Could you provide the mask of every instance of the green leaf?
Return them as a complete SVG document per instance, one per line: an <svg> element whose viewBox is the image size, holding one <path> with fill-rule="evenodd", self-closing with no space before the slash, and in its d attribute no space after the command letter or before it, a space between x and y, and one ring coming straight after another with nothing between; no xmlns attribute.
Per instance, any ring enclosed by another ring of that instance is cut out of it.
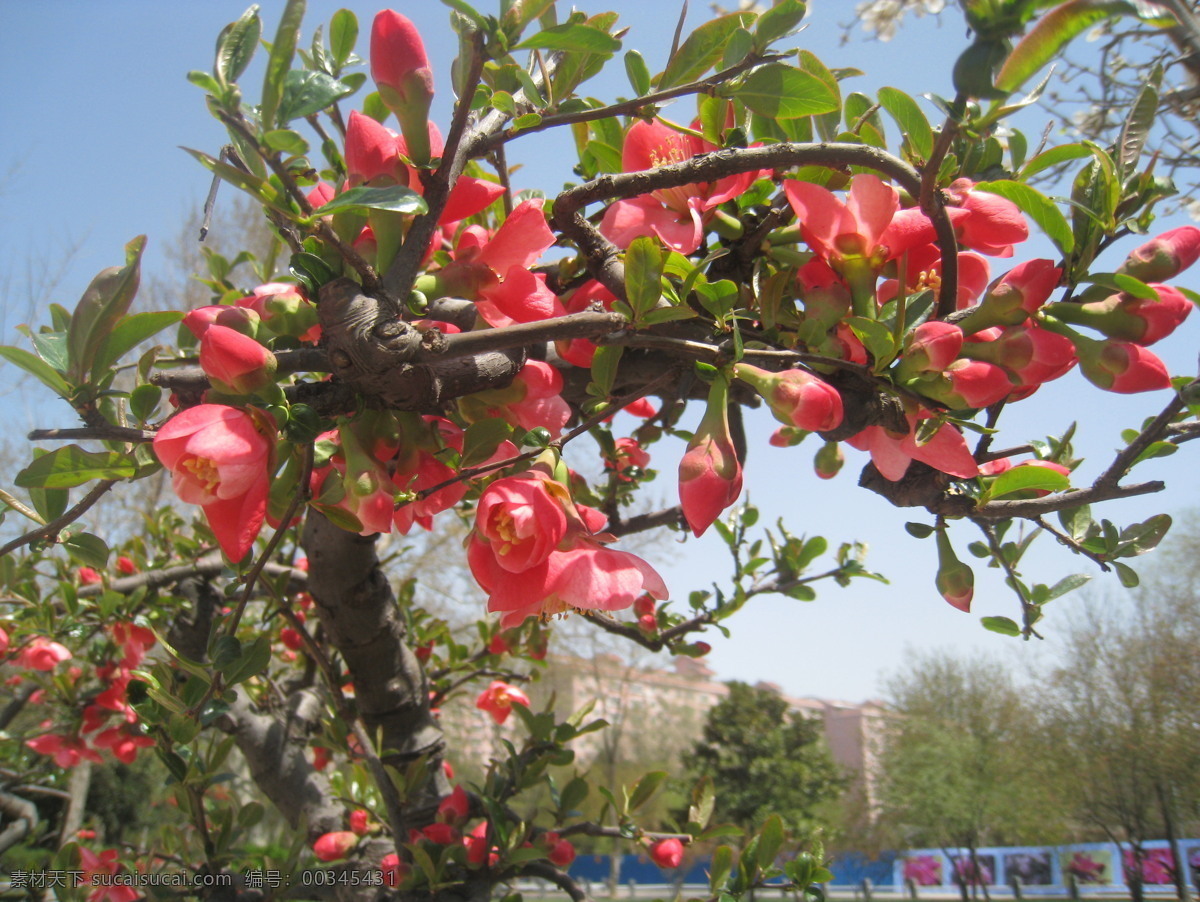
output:
<svg viewBox="0 0 1200 902"><path fill-rule="evenodd" d="M992 500L1018 492L1035 491L1051 493L1064 490L1070 487L1070 481L1068 476L1046 467L1022 466L1007 470L997 476L985 494L985 499Z"/></svg>
<svg viewBox="0 0 1200 902"><path fill-rule="evenodd" d="M660 91L696 80L722 59L726 45L736 30L748 24L754 18L750 12L739 12L718 17L705 23L693 31L673 55L658 78L656 87Z"/></svg>
<svg viewBox="0 0 1200 902"><path fill-rule="evenodd" d="M635 321L639 320L655 307L662 295L662 287L661 283L664 261L662 250L657 240L647 235L635 239L629 246L625 259L626 290L628 301L635 315Z"/></svg>
<svg viewBox="0 0 1200 902"><path fill-rule="evenodd" d="M806 4L800 0L779 0L759 16L755 26L755 49L760 52L764 50L773 42L785 36L799 24L806 12Z"/></svg>
<svg viewBox="0 0 1200 902"><path fill-rule="evenodd" d="M70 366L67 377L76 383L83 382L87 374L94 371L98 349L103 345L118 322L126 314L138 288L140 276L140 259L145 246L145 236L139 236L126 245L126 265L121 268L112 267L101 272L91 282L72 315L67 337Z"/></svg>
<svg viewBox="0 0 1200 902"><path fill-rule="evenodd" d="M1118 576L1121 585L1126 588L1136 588L1140 583L1140 578L1136 572L1126 564L1115 561L1112 564Z"/></svg>
<svg viewBox="0 0 1200 902"><path fill-rule="evenodd" d="M636 96L642 96L650 92L651 86L651 75L642 55L637 50L628 50L624 56L624 64L628 78Z"/></svg>
<svg viewBox="0 0 1200 902"><path fill-rule="evenodd" d="M996 87L1007 93L1015 92L1034 74L1053 58L1071 39L1105 19L1120 15L1135 15L1157 25L1175 25L1174 18L1164 19L1142 14L1138 4L1124 0L1069 0L1044 15L1021 40L1004 63L995 80Z"/></svg>
<svg viewBox="0 0 1200 902"><path fill-rule="evenodd" d="M107 567L110 553L110 549L103 539L88 533L76 533L64 540L62 544L71 556L81 564L103 570Z"/></svg>
<svg viewBox="0 0 1200 902"><path fill-rule="evenodd" d="M643 326L648 326L666 322L694 318L698 315L689 307L669 307L657 308L648 312L641 320Z"/></svg>
<svg viewBox="0 0 1200 902"><path fill-rule="evenodd" d="M18 473L14 481L17 486L25 488L71 488L96 479L120 479L132 477L137 471L136 462L128 456L115 452L89 452L77 445L71 444L42 455Z"/></svg>
<svg viewBox="0 0 1200 902"><path fill-rule="evenodd" d="M268 635L259 635L248 649L244 649L239 658L222 671L229 685L235 685L256 675L267 667L271 656L271 641Z"/></svg>
<svg viewBox="0 0 1200 902"><path fill-rule="evenodd" d="M216 79L209 73L197 70L193 70L187 73L186 77L189 82L198 86L210 94L217 96L222 95L223 89Z"/></svg>
<svg viewBox="0 0 1200 902"><path fill-rule="evenodd" d="M1046 599L1047 601L1055 599L1079 588L1089 582L1092 577L1082 574L1072 574L1062 579L1050 588Z"/></svg>
<svg viewBox="0 0 1200 902"><path fill-rule="evenodd" d="M576 53L589 53L612 54L621 48L621 41L600 28L584 24L565 24L542 30L532 35L514 48L518 50L531 49L543 49Z"/></svg>
<svg viewBox="0 0 1200 902"><path fill-rule="evenodd" d="M161 400L163 392L160 387L147 383L137 387L130 393L129 402L130 413L140 422L145 422L149 420L157 408Z"/></svg>
<svg viewBox="0 0 1200 902"><path fill-rule="evenodd" d="M989 616L981 618L981 622L984 627L993 632L1008 636L1017 637L1021 636L1021 628L1017 623L1009 618L1000 616Z"/></svg>
<svg viewBox="0 0 1200 902"><path fill-rule="evenodd" d="M277 124L277 114L284 94L286 78L295 54L307 0L287 0L271 49L264 77L260 110L260 122L264 130L272 130Z"/></svg>
<svg viewBox="0 0 1200 902"><path fill-rule="evenodd" d="M214 70L221 83L227 85L236 82L243 73L254 55L261 35L262 23L258 13L259 6L255 3L239 19L225 27L218 38Z"/></svg>
<svg viewBox="0 0 1200 902"><path fill-rule="evenodd" d="M298 133L290 129L278 129L263 134L263 141L270 149L293 156L300 156L306 154L309 150L309 143Z"/></svg>
<svg viewBox="0 0 1200 902"><path fill-rule="evenodd" d="M341 69L346 63L353 51L358 37L359 27L357 17L350 9L340 9L331 16L329 32L330 51L336 68Z"/></svg>
<svg viewBox="0 0 1200 902"><path fill-rule="evenodd" d="M1134 462L1135 464L1150 459L1163 457L1172 455L1179 450L1179 446L1171 442L1165 441L1151 442L1137 457Z"/></svg>
<svg viewBox="0 0 1200 902"><path fill-rule="evenodd" d="M692 795L692 803L689 807L688 816L688 821L696 824L702 829L706 827L712 816L715 806L715 791L711 777L703 776L694 787Z"/></svg>
<svg viewBox="0 0 1200 902"><path fill-rule="evenodd" d="M591 377L600 397L607 398L611 396L615 382L617 370L624 349L618 345L604 345L597 348L593 358L591 369Z"/></svg>
<svg viewBox="0 0 1200 902"><path fill-rule="evenodd" d="M336 212L361 212L372 209L384 210L412 214L424 214L428 208L424 198L416 192L404 186L374 187L361 186L344 192L313 212L315 216L321 216Z"/></svg>
<svg viewBox="0 0 1200 902"><path fill-rule="evenodd" d="M1162 80L1163 70L1161 63L1155 65L1149 77L1141 87L1128 112L1122 125L1121 132L1116 144L1116 159L1119 174L1121 178L1134 170L1142 153L1146 138L1155 120L1159 105L1159 89Z"/></svg>
<svg viewBox="0 0 1200 902"><path fill-rule="evenodd" d="M37 332L28 333L39 356L54 369L62 373L68 368L68 355L66 337L68 333L64 331L51 333Z"/></svg>
<svg viewBox="0 0 1200 902"><path fill-rule="evenodd" d="M31 353L23 349L11 346L0 346L0 357L29 373L62 397L69 398L72 393L71 387L58 372L43 360Z"/></svg>
<svg viewBox="0 0 1200 902"><path fill-rule="evenodd" d="M906 522L905 527L906 531L915 538L921 539L928 538L935 531L934 527L928 524L913 522Z"/></svg>
<svg viewBox="0 0 1200 902"><path fill-rule="evenodd" d="M287 73L284 80L284 88L276 119L277 124L282 125L296 119L316 114L330 106L339 99L352 93L352 88L325 73L305 70L292 70Z"/></svg>
<svg viewBox="0 0 1200 902"><path fill-rule="evenodd" d="M883 323L860 316L852 316L846 320L853 333L857 336L867 350L875 358L875 368L877 372L882 371L895 357L898 351L892 331Z"/></svg>
<svg viewBox="0 0 1200 902"><path fill-rule="evenodd" d="M589 792L589 783L581 777L575 776L563 788L559 797L559 811L565 815L577 809L580 804L585 800Z"/></svg>
<svg viewBox="0 0 1200 902"><path fill-rule="evenodd" d="M640 779L629 798L628 810L633 811L649 801L668 776L663 770L648 773Z"/></svg>
<svg viewBox="0 0 1200 902"><path fill-rule="evenodd" d="M879 103L893 118L901 130L908 138L916 154L923 160L928 160L932 155L934 144L934 135L928 120L914 99L896 88L884 87L879 90L878 97Z"/></svg>
<svg viewBox="0 0 1200 902"><path fill-rule="evenodd" d="M775 119L791 119L833 112L838 109L838 98L821 79L804 70L778 63L772 63L753 69L733 92L734 96L754 112Z"/></svg>
<svg viewBox="0 0 1200 902"><path fill-rule="evenodd" d="M1078 541L1084 537L1092 523L1090 505L1080 505L1080 506L1059 511L1058 518L1061 525L1074 540Z"/></svg>
<svg viewBox="0 0 1200 902"><path fill-rule="evenodd" d="M1132 525L1121 531L1119 544L1115 552L1115 556L1138 556L1155 548L1165 537L1173 522L1168 514L1158 514L1138 524Z"/></svg>
<svg viewBox="0 0 1200 902"><path fill-rule="evenodd" d="M484 462L494 454L501 443L509 438L512 432L512 427L501 419L484 419L472 424L465 430L461 466L470 467Z"/></svg>
<svg viewBox="0 0 1200 902"><path fill-rule="evenodd" d="M729 845L721 845L713 853L710 868L710 888L713 893L718 892L725 884L732 870L733 850Z"/></svg>
<svg viewBox="0 0 1200 902"><path fill-rule="evenodd" d="M975 189L999 195L1011 201L1036 222L1064 255L1070 254L1075 245L1074 235L1066 219L1050 199L1035 189L1023 183L1009 180L976 183Z"/></svg>
<svg viewBox="0 0 1200 902"><path fill-rule="evenodd" d="M784 835L782 820L778 814L772 814L765 821L759 835L758 859L761 866L768 868L772 866L783 843Z"/></svg>
<svg viewBox="0 0 1200 902"><path fill-rule="evenodd" d="M126 316L112 331L105 342L98 348L91 376L93 381L97 379L101 373L117 362L122 356L142 342L148 339L169 326L182 320L183 313L176 311L151 311Z"/></svg>

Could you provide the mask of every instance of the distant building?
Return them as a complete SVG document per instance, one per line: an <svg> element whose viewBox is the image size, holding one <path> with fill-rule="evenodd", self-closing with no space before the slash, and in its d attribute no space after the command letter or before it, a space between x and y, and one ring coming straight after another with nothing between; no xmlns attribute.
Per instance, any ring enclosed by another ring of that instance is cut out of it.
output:
<svg viewBox="0 0 1200 902"><path fill-rule="evenodd" d="M610 727L580 737L572 743L579 767L628 762L647 767L672 764L700 738L708 710L728 694L728 688L702 660L680 656L673 658L673 670L631 664L610 653L590 658L551 655L539 680L525 687L536 710L544 708L553 694L556 713L562 719L595 700L587 720L605 719ZM883 725L883 703L874 700L859 704L842 701L785 696L777 685L759 682L756 686L783 696L792 710L822 721L826 740L834 761L848 772L867 812L876 808L876 772L875 749ZM487 714L473 708L473 697L458 697L444 707L442 721L458 762L470 768L482 767L494 751L498 738L517 735L515 718L498 729Z"/></svg>

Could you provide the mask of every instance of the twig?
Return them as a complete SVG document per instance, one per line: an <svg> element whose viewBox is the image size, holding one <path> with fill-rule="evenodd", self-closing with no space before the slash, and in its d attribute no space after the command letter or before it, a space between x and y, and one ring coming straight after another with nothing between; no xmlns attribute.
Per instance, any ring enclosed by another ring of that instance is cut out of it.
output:
<svg viewBox="0 0 1200 902"><path fill-rule="evenodd" d="M1036 517L1032 522L1053 536L1061 543L1076 553L1088 558L1098 565L1102 571L1107 572L1111 569L1107 561L1100 555L1090 551L1078 543L1071 537L1056 528L1042 517Z"/></svg>
<svg viewBox="0 0 1200 902"><path fill-rule="evenodd" d="M589 898L580 886L569 875L547 862L541 861L530 861L522 865L516 872L518 876L527 876L542 879L554 884L571 898L572 902L588 902Z"/></svg>
<svg viewBox="0 0 1200 902"><path fill-rule="evenodd" d="M972 519L990 521L1014 518L1032 519L1060 510L1098 502L1159 492L1165 489L1163 481L1151 481L1132 485L1094 486L1087 488L1046 496L1041 498L1022 500L992 501L969 512ZM948 512L953 516L962 516L962 510L955 509Z"/></svg>
<svg viewBox="0 0 1200 902"><path fill-rule="evenodd" d="M1117 455L1109 466L1096 480L1094 484L1097 488L1114 487L1122 477L1126 475L1142 452L1154 442L1162 439L1175 416L1185 409L1186 405L1180 392L1176 392L1174 396L1150 425L1143 429L1139 435Z"/></svg>
<svg viewBox="0 0 1200 902"><path fill-rule="evenodd" d="M65 527L80 517L117 484L118 480L100 480L81 501L58 517L42 526L11 541L0 548L0 558L16 549L39 541L52 539Z"/></svg>
<svg viewBox="0 0 1200 902"><path fill-rule="evenodd" d="M120 441L132 443L144 443L152 441L155 435L155 431L110 425L91 427L52 429L39 429L31 431L27 436L30 441L57 440L81 440Z"/></svg>
<svg viewBox="0 0 1200 902"><path fill-rule="evenodd" d="M994 560L1002 567L1008 577L1007 582L1016 594L1021 602L1024 625L1022 633L1026 639L1034 636L1041 638L1033 628L1034 619L1032 615L1037 612L1037 606L1032 603L1024 591L1018 574L1012 564L1002 550L996 537L992 524L973 520L985 535Z"/></svg>

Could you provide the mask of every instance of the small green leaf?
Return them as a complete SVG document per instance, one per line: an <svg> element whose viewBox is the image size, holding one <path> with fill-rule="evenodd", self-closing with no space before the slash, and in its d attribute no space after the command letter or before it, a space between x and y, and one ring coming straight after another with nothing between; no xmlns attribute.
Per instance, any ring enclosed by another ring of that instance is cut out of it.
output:
<svg viewBox="0 0 1200 902"><path fill-rule="evenodd" d="M624 349L618 345L604 345L596 348L591 367L591 376L593 384L597 387L598 395L606 399L611 396L615 382L617 370Z"/></svg>
<svg viewBox="0 0 1200 902"><path fill-rule="evenodd" d="M977 183L974 189L996 194L1011 201L1036 222L1064 255L1070 254L1075 245L1075 239L1070 226L1065 218L1050 199L1035 189L1023 183L1009 180L999 180L990 182Z"/></svg>
<svg viewBox="0 0 1200 902"><path fill-rule="evenodd" d="M663 90L693 81L705 73L722 59L726 45L736 30L745 26L754 18L749 12L739 12L718 17L703 24L693 31L670 59L657 81L657 90Z"/></svg>
<svg viewBox="0 0 1200 902"><path fill-rule="evenodd" d="M63 373L68 367L68 355L66 339L66 331L50 333L33 332L29 335L39 356L54 369Z"/></svg>
<svg viewBox="0 0 1200 902"><path fill-rule="evenodd" d="M906 531L915 538L924 539L932 535L936 528L928 524L913 522L906 522L905 527Z"/></svg>
<svg viewBox="0 0 1200 902"><path fill-rule="evenodd" d="M284 90L276 118L277 124L283 125L295 119L313 115L330 106L339 99L351 93L352 89L338 80L322 72L303 70L292 70L287 73L284 80Z"/></svg>
<svg viewBox="0 0 1200 902"><path fill-rule="evenodd" d="M222 671L229 685L235 685L256 675L266 668L270 660L271 654L271 642L268 635L259 635L248 649L244 649L238 660Z"/></svg>
<svg viewBox="0 0 1200 902"><path fill-rule="evenodd" d="M77 445L71 444L42 455L18 473L14 481L16 485L25 488L69 488L100 479L120 479L132 477L137 471L136 462L128 456L114 452L89 452Z"/></svg>
<svg viewBox="0 0 1200 902"><path fill-rule="evenodd" d="M624 56L624 64L628 78L636 96L642 96L650 92L651 86L651 75L642 55L637 50L628 50Z"/></svg>
<svg viewBox="0 0 1200 902"><path fill-rule="evenodd" d="M1072 538L1077 541L1084 537L1092 523L1090 505L1082 505L1078 507L1061 510L1058 514L1059 522Z"/></svg>
<svg viewBox="0 0 1200 902"><path fill-rule="evenodd" d="M629 304L635 315L635 321L640 320L645 314L654 309L662 295L661 281L664 261L662 250L657 240L649 236L637 237L630 245L625 260L626 291Z"/></svg>
<svg viewBox="0 0 1200 902"><path fill-rule="evenodd" d="M278 129L266 133L263 137L264 142L270 149L293 156L300 156L306 154L309 150L309 144L300 134L290 129Z"/></svg>
<svg viewBox="0 0 1200 902"><path fill-rule="evenodd" d="M774 4L761 14L755 24L756 49L761 52L773 42L785 36L799 24L806 12L806 4L800 0L778 0Z"/></svg>
<svg viewBox="0 0 1200 902"><path fill-rule="evenodd" d="M1070 487L1070 481L1068 476L1046 467L1020 466L1007 470L995 477L986 494L988 501L1019 492L1035 491L1048 493L1062 491Z"/></svg>
<svg viewBox="0 0 1200 902"><path fill-rule="evenodd" d="M1000 616L989 616L981 618L981 622L984 627L993 632L1008 636L1019 637L1021 634L1021 628L1017 623L1009 618Z"/></svg>
<svg viewBox="0 0 1200 902"><path fill-rule="evenodd" d="M500 419L484 419L472 424L465 430L461 466L468 467L477 465L485 461L495 453L500 444L512 435L512 426Z"/></svg>
<svg viewBox="0 0 1200 902"><path fill-rule="evenodd" d="M226 85L236 82L249 64L257 48L262 29L262 23L258 13L259 6L255 3L238 20L226 26L218 37L214 69L218 79Z"/></svg>
<svg viewBox="0 0 1200 902"><path fill-rule="evenodd" d="M663 770L648 773L640 779L629 798L628 810L633 811L649 801L668 776Z"/></svg>
<svg viewBox="0 0 1200 902"><path fill-rule="evenodd" d="M771 63L754 69L734 92L734 96L754 112L775 119L791 119L833 112L838 109L838 99L822 80L806 71L778 63Z"/></svg>
<svg viewBox="0 0 1200 902"><path fill-rule="evenodd" d="M82 564L88 566L103 570L107 567L110 550L107 544L100 537L87 533L76 533L64 540L62 544L71 556Z"/></svg>
<svg viewBox="0 0 1200 902"><path fill-rule="evenodd" d="M210 94L216 96L220 96L223 92L222 87L212 75L206 72L197 70L193 70L187 73L186 77L189 82L198 86Z"/></svg>
<svg viewBox="0 0 1200 902"><path fill-rule="evenodd" d="M265 130L272 130L277 124L277 115L285 90L285 82L295 54L307 0L288 0L282 15L273 41L264 77L260 109L260 123Z"/></svg>
<svg viewBox="0 0 1200 902"><path fill-rule="evenodd" d="M1046 599L1047 601L1055 599L1079 588L1089 582L1092 577L1082 574L1072 574L1062 579L1050 588Z"/></svg>
<svg viewBox="0 0 1200 902"><path fill-rule="evenodd" d="M588 53L611 54L620 49L621 41L600 28L583 24L565 24L542 30L532 35L514 48L518 50L533 49L543 49L576 53Z"/></svg>
<svg viewBox="0 0 1200 902"><path fill-rule="evenodd" d="M147 383L137 387L130 393L129 402L130 413L140 422L147 422L156 410L161 400L163 392L160 387Z"/></svg>
<svg viewBox="0 0 1200 902"><path fill-rule="evenodd" d="M0 357L29 373L62 397L69 398L72 393L71 387L60 374L43 360L31 353L23 349L11 346L0 346Z"/></svg>
<svg viewBox="0 0 1200 902"><path fill-rule="evenodd" d="M352 54L358 37L359 27L357 17L350 9L340 9L332 15L330 22L329 37L330 50L336 69L341 69L346 63Z"/></svg>
<svg viewBox="0 0 1200 902"><path fill-rule="evenodd" d="M733 856L733 849L727 845L720 845L713 853L710 868L710 889L714 894L723 888L732 870Z"/></svg>
<svg viewBox="0 0 1200 902"><path fill-rule="evenodd" d="M145 246L145 236L138 236L126 245L126 265L120 268L111 267L98 274L84 293L72 315L67 337L70 366L68 377L77 382L83 382L87 375L94 371L98 349L103 345L117 324L126 314L138 288L140 277L140 259Z"/></svg>
<svg viewBox="0 0 1200 902"><path fill-rule="evenodd" d="M416 192L404 186L390 186L388 187L357 187L344 192L313 212L315 216L321 216L336 212L363 211L375 209L411 214L424 214L428 208L424 198Z"/></svg>
<svg viewBox="0 0 1200 902"><path fill-rule="evenodd" d="M1125 118L1117 144L1117 157L1118 171L1122 176L1134 170L1140 157L1148 134L1154 123L1159 107L1159 91L1163 75L1162 64L1155 65L1149 76L1142 85Z"/></svg>
<svg viewBox="0 0 1200 902"><path fill-rule="evenodd" d="M759 835L758 859L761 865L766 868L772 867L784 840L784 834L782 820L778 814L772 814L765 821Z"/></svg>
<svg viewBox="0 0 1200 902"><path fill-rule="evenodd" d="M879 90L878 95L879 103L893 118L901 130L908 138L916 154L923 160L927 160L932 156L934 144L934 135L928 120L914 99L903 92L891 87L884 87Z"/></svg>
<svg viewBox="0 0 1200 902"><path fill-rule="evenodd" d="M125 316L97 350L91 376L93 381L114 364L125 354L142 342L150 338L169 326L182 320L183 314L177 311L151 311Z"/></svg>
<svg viewBox="0 0 1200 902"><path fill-rule="evenodd" d="M1126 588L1136 588L1140 583L1140 578L1136 572L1126 564L1115 561L1112 564L1118 576L1121 585Z"/></svg>

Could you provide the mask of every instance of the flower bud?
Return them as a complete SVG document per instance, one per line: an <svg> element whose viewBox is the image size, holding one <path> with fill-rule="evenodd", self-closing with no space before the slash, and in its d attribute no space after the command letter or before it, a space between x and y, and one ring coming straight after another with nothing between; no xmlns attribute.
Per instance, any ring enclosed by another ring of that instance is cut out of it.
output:
<svg viewBox="0 0 1200 902"><path fill-rule="evenodd" d="M1170 377L1163 362L1154 354L1140 345L1130 342L1113 340L1099 341L1079 337L1074 341L1082 372L1087 379L1102 389L1119 393L1134 393L1170 387Z"/></svg>
<svg viewBox="0 0 1200 902"><path fill-rule="evenodd" d="M822 479L830 479L836 476L845 463L845 457L838 442L826 442L814 457L814 468L817 476Z"/></svg>
<svg viewBox="0 0 1200 902"><path fill-rule="evenodd" d="M994 339L986 341L968 341L963 348L963 356L975 360L982 360L1004 368L1023 386L1036 386L1060 377L1070 370L1076 361L1074 347L1070 339L1027 322L1003 329Z"/></svg>
<svg viewBox="0 0 1200 902"><path fill-rule="evenodd" d="M1043 305L1057 286L1061 275L1061 270L1048 259L1034 259L1017 265L997 281L971 313L958 323L967 335L995 325L1015 325L1023 322Z"/></svg>
<svg viewBox="0 0 1200 902"><path fill-rule="evenodd" d="M655 842L648 848L649 855L654 864L663 869L673 869L679 867L682 862L684 847L680 839L672 837Z"/></svg>
<svg viewBox="0 0 1200 902"><path fill-rule="evenodd" d="M927 397L940 402L952 409L983 409L1008 396L1014 386L1007 373L1001 368L992 364L976 360L960 359L951 364L943 373L926 375L907 383L908 387Z"/></svg>
<svg viewBox="0 0 1200 902"><path fill-rule="evenodd" d="M1195 263L1200 256L1200 227L1187 225L1166 232L1137 247L1128 257L1118 271L1135 277L1145 282L1159 282L1175 277Z"/></svg>
<svg viewBox="0 0 1200 902"><path fill-rule="evenodd" d="M705 414L680 463L679 476L679 495L685 519L696 537L702 535L716 518L737 499L741 492L742 478L741 466L729 432L727 408L729 382L725 376L719 375L712 385Z"/></svg>
<svg viewBox="0 0 1200 902"><path fill-rule="evenodd" d="M1060 320L1093 328L1110 338L1125 340L1148 346L1169 335L1186 319L1194 305L1176 287L1160 284L1150 284L1156 293L1156 298L1141 298L1122 292L1101 300L1084 303L1063 303L1052 305L1047 311Z"/></svg>
<svg viewBox="0 0 1200 902"><path fill-rule="evenodd" d="M937 590L949 604L965 613L969 613L973 595L973 572L969 566L957 559L949 540L945 527L937 531L937 545L939 565L935 580Z"/></svg>
<svg viewBox="0 0 1200 902"><path fill-rule="evenodd" d="M373 23L370 46L370 64L372 77L377 85L381 99L397 116L412 160L419 165L429 162L428 115L434 92L432 74L420 34L410 20L393 10L382 10L376 16Z"/></svg>
<svg viewBox="0 0 1200 902"><path fill-rule="evenodd" d="M225 326L213 323L201 337L199 360L201 367L218 388L233 394L250 394L274 382L277 362L273 353L252 338Z"/></svg>
<svg viewBox="0 0 1200 902"><path fill-rule="evenodd" d="M833 429L841 424L843 417L841 396L834 388L813 374L797 369L774 373L746 364L737 364L735 371L737 377L751 386L768 404L777 420L785 424L809 431L819 432Z"/></svg>
<svg viewBox="0 0 1200 902"><path fill-rule="evenodd" d="M933 320L918 325L906 338L899 375L902 380L923 372L940 372L946 369L959 355L963 342L963 332L958 326L941 321Z"/></svg>
<svg viewBox="0 0 1200 902"><path fill-rule="evenodd" d="M324 834L313 843L313 852L319 860L327 862L336 861L345 857L358 842L358 837L353 831L337 831Z"/></svg>

